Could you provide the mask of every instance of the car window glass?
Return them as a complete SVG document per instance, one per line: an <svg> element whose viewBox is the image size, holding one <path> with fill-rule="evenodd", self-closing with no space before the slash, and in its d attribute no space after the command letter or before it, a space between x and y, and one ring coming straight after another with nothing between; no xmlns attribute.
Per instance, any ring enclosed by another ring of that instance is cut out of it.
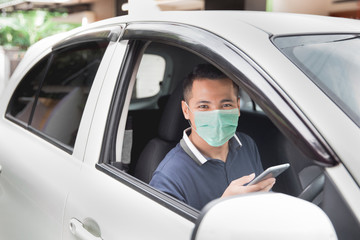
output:
<svg viewBox="0 0 360 240"><path fill-rule="evenodd" d="M259 112L263 112L263 111L258 104L253 101L250 97L244 90L240 89L239 92L240 103L240 107L241 111L250 111Z"/></svg>
<svg viewBox="0 0 360 240"><path fill-rule="evenodd" d="M17 120L19 120L30 127L39 131L49 137L58 141L68 146L73 147L84 108L90 89L103 55L108 44L108 40L99 40L74 45L54 52L34 67L25 77L16 90L8 109L8 113Z"/></svg>
<svg viewBox="0 0 360 240"><path fill-rule="evenodd" d="M166 63L164 58L158 55L152 54L144 54L140 64L136 79L136 85L133 92L132 99L139 99L146 98L154 96L160 92L160 85L164 77L165 70L166 66Z"/></svg>
<svg viewBox="0 0 360 240"><path fill-rule="evenodd" d="M48 62L50 57L46 57L31 69L22 81L20 85L15 92L12 98L11 103L8 109L8 115L16 117L16 121L20 121L23 125L27 125L30 118L31 113L36 94L39 88L39 86L44 76Z"/></svg>
<svg viewBox="0 0 360 240"><path fill-rule="evenodd" d="M148 109L159 109L158 101L162 96L168 95L170 90L169 85L170 83L169 78L171 74L172 68L172 58L165 57L164 53L152 50L152 44L147 50L146 50L141 59L138 71L136 77L134 86L132 91L130 107L131 110Z"/></svg>
<svg viewBox="0 0 360 240"><path fill-rule="evenodd" d="M360 40L359 36L353 35L322 35L320 36L307 36L285 37L275 39L275 43L283 52L289 58L302 70L306 73L309 78L323 91L360 127L360 83L359 79L360 71L360 57L359 53L360 45Z"/></svg>

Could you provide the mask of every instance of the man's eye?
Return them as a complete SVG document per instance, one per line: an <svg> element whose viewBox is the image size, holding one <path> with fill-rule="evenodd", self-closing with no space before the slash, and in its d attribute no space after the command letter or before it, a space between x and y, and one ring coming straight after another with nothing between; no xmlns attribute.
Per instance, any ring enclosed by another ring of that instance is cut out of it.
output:
<svg viewBox="0 0 360 240"><path fill-rule="evenodd" d="M223 107L226 108L233 107L233 105L229 103L228 104L224 104Z"/></svg>
<svg viewBox="0 0 360 240"><path fill-rule="evenodd" d="M206 105L199 105L198 108L203 109L207 109L209 107Z"/></svg>

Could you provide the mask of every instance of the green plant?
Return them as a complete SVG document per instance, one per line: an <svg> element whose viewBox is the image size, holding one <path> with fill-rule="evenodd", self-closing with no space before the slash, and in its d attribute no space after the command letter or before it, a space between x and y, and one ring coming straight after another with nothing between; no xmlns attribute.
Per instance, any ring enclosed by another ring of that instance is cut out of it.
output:
<svg viewBox="0 0 360 240"><path fill-rule="evenodd" d="M68 23L58 23L52 20L55 17L62 17L66 18L67 14L58 12L51 12L44 10L33 10L29 11L17 11L0 17L0 45L9 46L17 46L23 49L27 49L31 45L43 38L52 35L56 33L67 31L76 27L80 26L80 24Z"/></svg>

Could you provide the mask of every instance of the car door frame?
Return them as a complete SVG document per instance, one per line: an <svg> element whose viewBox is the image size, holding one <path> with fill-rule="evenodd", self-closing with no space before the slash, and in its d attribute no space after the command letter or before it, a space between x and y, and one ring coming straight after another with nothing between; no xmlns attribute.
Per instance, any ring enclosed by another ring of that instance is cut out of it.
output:
<svg viewBox="0 0 360 240"><path fill-rule="evenodd" d="M113 49L112 57L105 60L110 63L105 75L99 91L99 95L93 108L93 115L85 152L84 163L80 172L77 180L70 192L67 200L63 224L63 238L68 239L76 239L83 234L91 234L96 237L100 237L104 239L134 238L134 235L141 239L145 238L150 239L149 232L153 232L157 229L156 234L152 235L153 240L162 237L167 239L171 237L175 232L178 239L190 238L195 219L191 221L182 217L145 196L135 191L127 185L110 176L115 169L111 166L108 167L109 171L105 174L96 168L94 164L99 162L99 157L101 152L105 146L102 142L105 127L108 122L108 112L112 112L111 102L113 97L113 88L127 89L127 87L122 87L124 83L123 79L132 75L132 71L127 71L129 66L139 67L140 61L134 57L134 51L141 51L141 48L128 46L128 40L121 39ZM169 222L173 222L171 232L163 231L160 226ZM138 225L133 224L135 220L141 226L143 231L138 231ZM143 212L148 212L147 218L142 216ZM134 208L130 206L139 202ZM95 226L97 231L90 230ZM154 218L155 213L159 216ZM132 216L129 212L133 212Z"/></svg>
<svg viewBox="0 0 360 240"><path fill-rule="evenodd" d="M323 165L331 166L337 164L337 160L329 147L316 130L296 106L262 69L253 62L246 54L229 42L218 36L203 29L179 23L139 22L128 24L121 40L134 41L141 46L152 41L168 44L183 48L199 55L221 69L253 98L267 114L276 125L282 130L285 135L314 159L321 159ZM111 165L112 159L116 159L115 154L116 139L115 135L118 131L119 121L122 116L127 88L126 77L120 76L118 80L122 83L117 86L111 108L115 112L109 114L108 121L103 140L103 148L100 156L100 160L96 165L97 169L109 175L147 197L188 219L193 222L198 216L198 212L181 202L155 189L133 177L117 169Z"/></svg>

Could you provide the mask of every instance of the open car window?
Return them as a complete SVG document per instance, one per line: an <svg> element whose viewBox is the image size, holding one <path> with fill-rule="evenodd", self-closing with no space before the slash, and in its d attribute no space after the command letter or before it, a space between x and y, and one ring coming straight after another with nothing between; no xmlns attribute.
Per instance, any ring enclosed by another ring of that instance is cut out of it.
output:
<svg viewBox="0 0 360 240"><path fill-rule="evenodd" d="M291 164L290 170L280 175L273 190L295 196L300 196L307 185L319 175L323 174L323 168L315 165L313 161L333 161L323 154L324 149L318 143L316 148L310 148L317 140L294 109L285 102L287 98L280 95L278 91L268 82L268 76L261 75L263 71L258 71L257 66L240 51L229 43L222 45L222 40L211 34L200 30L192 31L189 27L175 26L169 27L178 31L173 38L151 31L151 25L147 24L144 26L135 24L128 27L124 39L129 40L127 56L119 77L119 84L114 95L112 108L114 112L110 112L101 160L97 167L106 172L112 169L110 174L142 193L183 216L194 221L197 215L198 211L183 203L173 197L153 188L148 185L157 166L165 156L182 138L184 129L189 128L189 123L185 120L181 109L182 91L182 81L195 66L201 63L210 63L222 71L240 87L241 107L241 115L238 122L237 131L244 133L253 139L257 145L264 169L287 162ZM138 74L146 76L146 69L140 66L146 54L155 54L163 56L166 61L165 73L161 82L158 99L150 105L157 107L138 106L134 108L138 100L147 100L134 97ZM321 190L314 193L309 200L320 203L322 199ZM168 25L164 25L163 31L167 33L169 29ZM182 43L172 41L180 38L185 39ZM145 31L137 31L138 27L143 27ZM200 33L207 37L203 36L196 38ZM191 39L180 34L187 34ZM157 37L163 41L156 41ZM156 25L157 30L162 28ZM171 68L167 67L170 62Z"/></svg>
<svg viewBox="0 0 360 240"><path fill-rule="evenodd" d="M153 173L160 162L173 147L181 140L184 129L189 128L189 123L185 120L181 110L182 90L183 80L196 65L207 62L206 60L193 53L177 47L153 42L145 47L143 54L139 56L137 72L128 84L127 96L129 100L123 109L122 120L126 116L125 129L118 129L116 149L116 160L111 164L116 167L146 184L150 182ZM300 153L298 149L288 142L284 136L250 97L245 89L240 89L239 93L240 101L241 115L239 119L237 131L247 134L257 142L264 168L289 162L287 154L302 156L304 164L311 160ZM166 90L160 90L163 94L158 98L155 107L150 108L144 104L140 107L131 107L140 100L135 98L134 94L139 74L146 76L146 68L141 68L141 63L146 57L148 52L154 53L155 49L162 55L166 54L171 61L172 69L163 77L161 88L166 86ZM297 196L301 188L298 184L298 180L286 172L283 176L279 176L275 190ZM278 151L283 148L288 149L285 155Z"/></svg>

